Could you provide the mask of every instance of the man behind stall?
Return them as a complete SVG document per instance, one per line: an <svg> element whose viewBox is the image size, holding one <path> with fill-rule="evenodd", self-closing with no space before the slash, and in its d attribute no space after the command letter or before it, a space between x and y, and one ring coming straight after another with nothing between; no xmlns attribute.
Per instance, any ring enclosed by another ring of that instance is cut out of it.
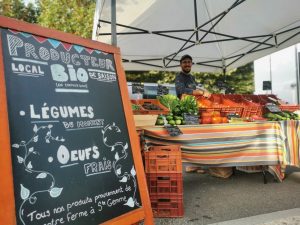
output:
<svg viewBox="0 0 300 225"><path fill-rule="evenodd" d="M204 88L199 84L196 81L193 75L190 74L193 62L192 61L192 57L189 55L183 55L180 60L181 72L177 74L176 78L175 79L175 83L176 93L179 99L184 94L197 95L201 95L205 97L210 97L210 93ZM200 173L201 173L205 172L200 167L186 166L186 172L192 172L196 171Z"/></svg>
<svg viewBox="0 0 300 225"><path fill-rule="evenodd" d="M198 95L202 95L206 97L210 97L210 94L205 88L201 87L201 85L197 83L193 75L190 74L193 62L192 61L192 57L189 55L183 55L180 60L181 72L177 74L176 78L175 79L175 84L176 92L178 97L181 98L182 94Z"/></svg>

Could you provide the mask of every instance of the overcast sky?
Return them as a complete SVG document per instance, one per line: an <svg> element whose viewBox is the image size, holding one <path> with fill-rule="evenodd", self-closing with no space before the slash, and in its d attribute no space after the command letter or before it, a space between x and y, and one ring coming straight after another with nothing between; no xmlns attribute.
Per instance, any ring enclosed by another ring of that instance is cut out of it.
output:
<svg viewBox="0 0 300 225"><path fill-rule="evenodd" d="M34 3L34 0L23 0L25 4L26 5L31 2L32 3Z"/></svg>

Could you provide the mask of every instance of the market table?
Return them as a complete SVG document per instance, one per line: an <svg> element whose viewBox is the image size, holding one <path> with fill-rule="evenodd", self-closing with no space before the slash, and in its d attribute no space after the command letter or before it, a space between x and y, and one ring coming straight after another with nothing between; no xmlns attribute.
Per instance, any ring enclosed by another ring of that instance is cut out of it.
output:
<svg viewBox="0 0 300 225"><path fill-rule="evenodd" d="M299 163L300 151L299 147L300 129L300 121L288 120L290 121L269 122L271 121L237 123L215 124L208 124L189 126L179 126L183 134L175 137L169 135L165 128L161 126L142 127L146 145L171 145L176 144L181 146L182 156L183 162L195 163L202 166L221 167L261 166L266 166L269 172L273 174L278 181L282 181L284 177L284 170L287 165L299 167Z"/></svg>

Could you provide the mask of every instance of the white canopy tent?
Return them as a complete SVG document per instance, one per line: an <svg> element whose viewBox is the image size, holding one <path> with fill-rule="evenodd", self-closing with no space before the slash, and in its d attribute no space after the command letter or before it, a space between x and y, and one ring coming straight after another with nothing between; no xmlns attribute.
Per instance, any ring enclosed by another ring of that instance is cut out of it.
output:
<svg viewBox="0 0 300 225"><path fill-rule="evenodd" d="M271 53L300 42L300 0L294 0L178 0L117 0L116 5L116 21L117 45L121 50L125 70L178 70L180 56L190 54L194 60L193 71L223 71L232 69ZM111 0L99 0L99 17L95 22L94 34L100 42L111 43Z"/></svg>

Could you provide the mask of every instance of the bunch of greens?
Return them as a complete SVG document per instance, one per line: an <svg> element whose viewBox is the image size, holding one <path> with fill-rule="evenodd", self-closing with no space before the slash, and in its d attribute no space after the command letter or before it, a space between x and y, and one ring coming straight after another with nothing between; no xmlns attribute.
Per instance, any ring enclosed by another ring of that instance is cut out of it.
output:
<svg viewBox="0 0 300 225"><path fill-rule="evenodd" d="M199 110L196 98L194 96L190 95L185 95L180 101L179 108L182 114L184 113L197 115L199 112Z"/></svg>
<svg viewBox="0 0 300 225"><path fill-rule="evenodd" d="M132 104L131 103L132 109L133 110L141 110L141 109L140 105Z"/></svg>
<svg viewBox="0 0 300 225"><path fill-rule="evenodd" d="M167 94L168 95L159 96L158 99L160 102L162 104L168 108L172 114L176 115L177 116L182 116L184 112L185 113L190 114L195 114L197 115L199 110L196 98L193 96L188 95L184 96L180 101L175 95Z"/></svg>
<svg viewBox="0 0 300 225"><path fill-rule="evenodd" d="M174 112L174 111L179 105L179 101L180 101L178 97L174 95L168 94L166 95L159 96L157 97L159 101L159 102L165 106L172 112Z"/></svg>

